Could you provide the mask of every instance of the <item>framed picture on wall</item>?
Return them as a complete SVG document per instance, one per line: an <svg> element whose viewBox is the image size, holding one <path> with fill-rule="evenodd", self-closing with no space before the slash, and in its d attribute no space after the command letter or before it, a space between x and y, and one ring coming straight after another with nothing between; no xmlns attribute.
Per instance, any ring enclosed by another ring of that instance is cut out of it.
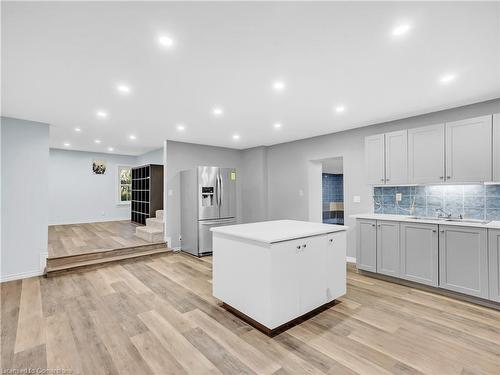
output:
<svg viewBox="0 0 500 375"><path fill-rule="evenodd" d="M93 174L100 175L101 175L105 174L106 170L106 161L104 160L93 160L92 165L92 170Z"/></svg>

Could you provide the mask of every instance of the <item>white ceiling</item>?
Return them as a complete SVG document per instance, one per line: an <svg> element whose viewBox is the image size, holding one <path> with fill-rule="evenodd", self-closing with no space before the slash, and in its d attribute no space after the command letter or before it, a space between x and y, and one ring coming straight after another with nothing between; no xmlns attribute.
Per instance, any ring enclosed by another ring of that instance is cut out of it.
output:
<svg viewBox="0 0 500 375"><path fill-rule="evenodd" d="M500 6L498 2L478 3L455 2L315 3L177 3L141 2L129 3L66 2L44 3L2 2L2 115L51 123L51 147L63 147L64 142L70 142L73 150L103 151L112 145L116 153L135 155L160 146L167 139L239 148L275 144L500 97ZM174 37L175 47L169 50L160 47L156 38L164 33ZM132 93L125 97L116 93L115 84L126 81L132 88ZM391 31L402 22L411 26L408 33L397 39ZM281 94L272 90L272 82L281 78L288 86ZM439 83L439 78L446 73L455 73L456 79L448 84ZM213 106L222 106L225 112L223 117L215 118L211 113ZM106 120L96 118L95 113L103 108L110 114ZM176 130L176 123L183 123L187 129L181 133ZM333 108L343 104L346 110L339 115ZM278 120L283 126L278 131L272 127ZM131 133L138 137L133 142L127 138ZM231 139L236 132L241 140ZM97 137L102 144L93 143Z"/></svg>

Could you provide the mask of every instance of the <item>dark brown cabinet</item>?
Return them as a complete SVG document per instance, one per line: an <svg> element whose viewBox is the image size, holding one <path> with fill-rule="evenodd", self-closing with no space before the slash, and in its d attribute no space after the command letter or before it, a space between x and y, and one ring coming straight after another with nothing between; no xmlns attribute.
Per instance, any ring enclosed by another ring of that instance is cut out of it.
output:
<svg viewBox="0 0 500 375"><path fill-rule="evenodd" d="M163 165L157 165L151 164L132 168L132 189L131 212L131 221L141 224L145 224L147 218L154 217L156 210L163 210Z"/></svg>

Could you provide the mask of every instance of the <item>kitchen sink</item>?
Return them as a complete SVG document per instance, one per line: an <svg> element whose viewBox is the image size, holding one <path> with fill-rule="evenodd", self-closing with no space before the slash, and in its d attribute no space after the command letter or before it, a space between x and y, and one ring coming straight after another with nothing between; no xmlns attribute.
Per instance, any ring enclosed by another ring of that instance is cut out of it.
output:
<svg viewBox="0 0 500 375"><path fill-rule="evenodd" d="M441 218L433 217L409 216L410 219L421 220L435 220L447 222L460 222L464 223L483 224L487 224L491 222L486 220L468 219L453 218L449 218L439 217Z"/></svg>

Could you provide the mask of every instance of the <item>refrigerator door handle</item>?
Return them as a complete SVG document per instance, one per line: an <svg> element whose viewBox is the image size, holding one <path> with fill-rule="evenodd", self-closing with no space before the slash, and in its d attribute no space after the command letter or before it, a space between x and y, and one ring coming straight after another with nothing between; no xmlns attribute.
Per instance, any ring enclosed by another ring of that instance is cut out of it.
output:
<svg viewBox="0 0 500 375"><path fill-rule="evenodd" d="M222 178L221 174L220 176L219 174L220 182L220 198L219 196L220 201L219 206L223 205L222 204L224 191L224 184Z"/></svg>
<svg viewBox="0 0 500 375"><path fill-rule="evenodd" d="M220 208L221 202L221 196L222 192L221 181L220 174L217 174L217 204Z"/></svg>

